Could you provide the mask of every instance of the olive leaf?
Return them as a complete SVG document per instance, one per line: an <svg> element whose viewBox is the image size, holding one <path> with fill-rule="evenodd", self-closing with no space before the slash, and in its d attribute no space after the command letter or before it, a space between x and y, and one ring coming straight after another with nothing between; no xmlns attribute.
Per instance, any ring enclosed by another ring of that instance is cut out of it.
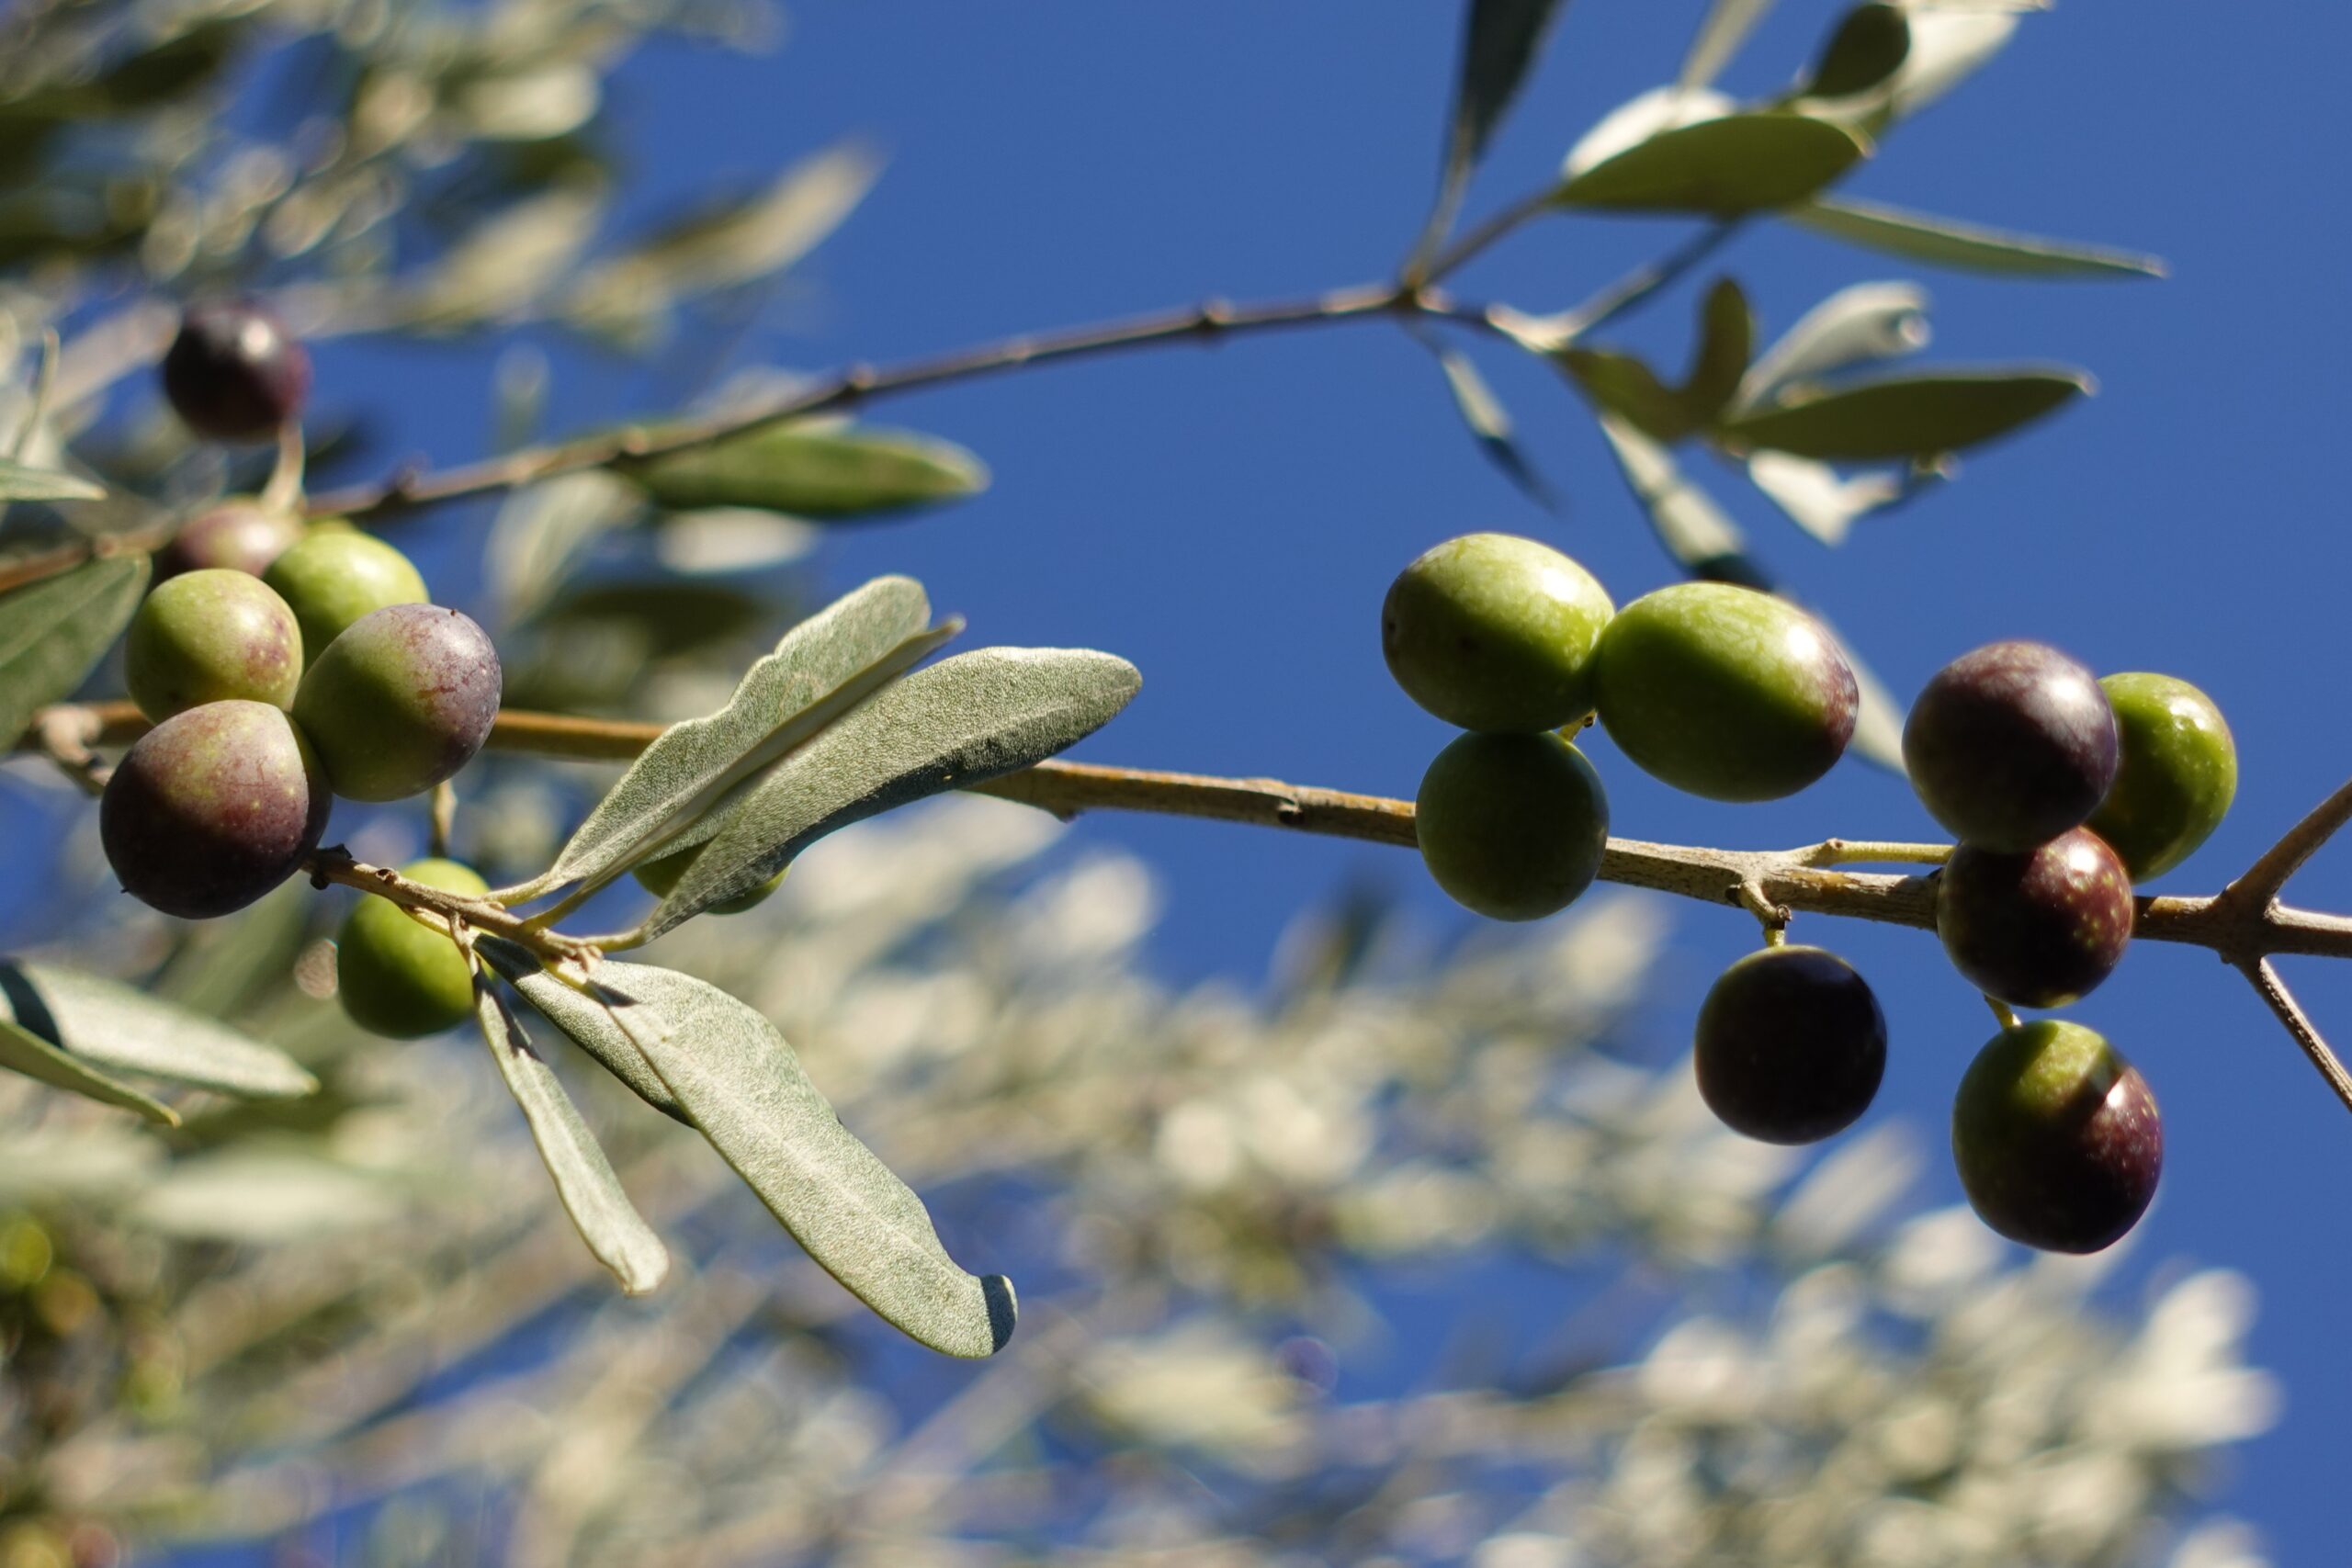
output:
<svg viewBox="0 0 2352 1568"><path fill-rule="evenodd" d="M2138 253L2004 231L1849 197L1817 197L1785 209L1783 217L1810 231L1917 262L2007 276L2059 279L2165 276L2168 269L2160 258Z"/></svg>
<svg viewBox="0 0 2352 1568"><path fill-rule="evenodd" d="M930 627L930 604L920 584L901 576L876 579L796 626L744 675L726 705L715 714L671 726L646 749L571 836L548 873L530 886L536 890L607 877L663 841L670 829L691 822L726 794L941 645L956 627Z"/></svg>
<svg viewBox="0 0 2352 1568"><path fill-rule="evenodd" d="M70 473L31 467L0 458L0 503L17 502L79 501L102 499L107 493L103 486Z"/></svg>
<svg viewBox="0 0 2352 1568"><path fill-rule="evenodd" d="M1110 654L1086 650L993 648L962 655L897 680L775 761L732 803L667 840L673 849L707 842L636 935L648 941L717 903L748 893L768 880L808 843L842 826L950 788L967 785L1035 764L1093 732L1123 708L1141 684L1136 667Z"/></svg>
<svg viewBox="0 0 2352 1568"><path fill-rule="evenodd" d="M634 1054L652 1070L695 1125L815 1261L888 1322L931 1348L967 1359L989 1356L1010 1340L1016 1316L1013 1291L1001 1276L975 1277L949 1258L920 1198L849 1131L808 1077L788 1043L764 1016L716 987L667 969L605 961L594 972L594 1013L569 1010L558 1025L602 1060Z"/></svg>
<svg viewBox="0 0 2352 1568"><path fill-rule="evenodd" d="M1600 210L1696 212L1724 218L1788 206L1808 197L1869 154L1871 145L1860 132L1831 120L1783 110L1726 114L1660 132L1566 179L1554 195L1557 205Z"/></svg>
<svg viewBox="0 0 2352 1568"><path fill-rule="evenodd" d="M1930 340L1926 290L1906 281L1855 284L1830 296L1804 316L1749 367L1728 407L1736 411L1754 406L1785 384L1864 362L1894 358L1923 349Z"/></svg>
<svg viewBox="0 0 2352 1568"><path fill-rule="evenodd" d="M783 423L647 459L624 459L616 468L664 509L747 507L820 519L864 517L955 500L987 488L989 470L973 453L950 442L912 432L849 426Z"/></svg>
<svg viewBox="0 0 2352 1568"><path fill-rule="evenodd" d="M178 1115L160 1102L97 1069L11 1020L0 1019L0 1066L55 1088L64 1089L107 1104L130 1110L151 1121L167 1126L179 1124Z"/></svg>
<svg viewBox="0 0 2352 1568"><path fill-rule="evenodd" d="M1835 98L1871 92L1885 84L1905 64L1911 48L1911 28L1904 7L1895 5L1871 3L1852 7L1840 19L1822 51L1804 91L1808 96Z"/></svg>
<svg viewBox="0 0 2352 1568"><path fill-rule="evenodd" d="M1758 450L1748 457L1748 479L1802 528L1826 546L1843 544L1855 520L1903 498L1909 491L1902 478L1878 469L1847 477L1826 464L1779 451Z"/></svg>
<svg viewBox="0 0 2352 1568"><path fill-rule="evenodd" d="M205 1016L110 979L50 964L0 960L0 1015L40 1042L96 1070L134 1073L250 1099L294 1099L312 1094L320 1087L313 1076L285 1053Z"/></svg>
<svg viewBox="0 0 2352 1568"><path fill-rule="evenodd" d="M1713 82L1770 7L1774 0L1714 0L1692 41L1678 78L1678 85L1684 89L1702 88Z"/></svg>
<svg viewBox="0 0 2352 1568"><path fill-rule="evenodd" d="M0 747L14 746L39 708L69 696L103 658L133 614L148 580L150 566L145 555L104 556L0 597Z"/></svg>
<svg viewBox="0 0 2352 1568"><path fill-rule="evenodd" d="M1430 334L1416 333L1437 359L1458 414L1484 454L1518 488L1539 505L1555 512L1561 510L1560 499L1519 446L1509 412L1467 355Z"/></svg>
<svg viewBox="0 0 2352 1568"><path fill-rule="evenodd" d="M688 1116L628 1036L611 1026L604 1006L585 991L547 969L530 950L505 939L481 934L475 939L478 954L557 1029L650 1106L679 1122L691 1123Z"/></svg>
<svg viewBox="0 0 2352 1568"><path fill-rule="evenodd" d="M487 1047L524 1116L564 1208L591 1251L629 1294L643 1294L658 1287L667 1273L670 1260L662 1243L631 1204L607 1158L578 1111L501 997L476 968L476 1015Z"/></svg>
<svg viewBox="0 0 2352 1568"><path fill-rule="evenodd" d="M1786 389L1770 402L1736 412L1715 427L1714 436L1726 445L1746 449L1767 448L1815 458L1858 460L1928 457L1982 444L2044 416L2094 387L2087 374L2068 368L1947 371L1894 378L1833 389Z"/></svg>
<svg viewBox="0 0 2352 1568"><path fill-rule="evenodd" d="M1754 348L1754 314L1744 291L1736 280L1726 277L1714 283L1701 304L1698 344L1679 397L1696 423L1703 425L1718 417L1736 393L1747 368Z"/></svg>

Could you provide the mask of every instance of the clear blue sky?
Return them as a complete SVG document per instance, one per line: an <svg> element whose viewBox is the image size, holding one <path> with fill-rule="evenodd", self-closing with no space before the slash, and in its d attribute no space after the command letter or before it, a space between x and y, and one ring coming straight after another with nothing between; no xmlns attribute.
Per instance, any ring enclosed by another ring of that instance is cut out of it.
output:
<svg viewBox="0 0 2352 1568"><path fill-rule="evenodd" d="M2346 544L2339 458L2347 188L2332 172L2346 139L2340 74L2352 17L2335 6L2073 3L2029 22L2005 58L1900 136L1851 189L1939 212L2160 252L2176 270L2164 284L2029 285L1928 273L1770 226L1727 254L1771 334L1840 285L1916 275L1934 292L1937 359L2076 361L2098 375L2101 396L1968 463L1963 482L1825 551L1725 474L1692 459L1789 582L1830 613L1901 695L1963 649L2002 636L2046 637L2103 670L2168 669L2207 687L2236 729L2245 779L2233 819L2166 886L2211 892L2352 769L2339 660ZM621 122L655 191L763 175L849 130L867 131L892 159L877 191L745 339L742 361L807 367L922 353L1025 329L1227 295L1246 299L1374 277L1393 265L1425 207L1453 68L1457 7L1413 0L1202 0L1184 6L799 0L787 49L753 62L663 51L623 73ZM876 417L937 430L981 452L997 482L974 504L844 536L829 549L834 583L907 570L989 641L1102 646L1141 665L1144 695L1083 757L1408 795L1446 733L1389 683L1374 641L1378 601L1399 565L1444 536L1487 527L1540 534L1586 560L1623 601L1671 578L1575 400L1543 366L1477 349L1570 513L1547 517L1498 479L1463 436L1430 360L1391 328L1372 325L1081 365L898 400ZM2327 1561L2337 1539L2338 1410L2352 1393L2352 1338L2342 1332L2352 1124L2246 988L2206 953L2144 945L2075 1016L2111 1035L2148 1073L2167 1115L2165 1185L2115 1289L2137 1292L2169 1259L2242 1269L2263 1287L2253 1352L2289 1389L2287 1420L2222 1479L2216 1501L2261 1525L2283 1562ZM1209 825L1100 819L1083 830L1149 856L1170 892L1157 954L1173 976L1261 975L1274 935L1303 903L1372 876L1442 932L1467 924L1400 853ZM1540 181L1599 112L1672 74L1702 5L1579 0L1488 164L1473 211ZM1798 933L1844 950L1878 986L1894 1031L1880 1108L1939 1134L1958 1076L1989 1023L1927 936L1807 919ZM1621 834L1749 846L1933 831L1900 783L1853 763L1795 800L1758 808L1695 803L1644 778L1596 739ZM1555 309L1681 234L1672 223L1555 221L1462 276L1464 294ZM447 458L478 450L486 396L476 359L409 349L394 367L416 391L398 435ZM1677 1051L1708 979L1755 937L1743 917L1689 907L1647 1031L1658 1055ZM1726 77L1736 92L1777 87L1813 49L1834 7L1788 0ZM636 407L644 387L610 369L569 380L557 412L580 423ZM1622 336L1678 366L1687 345L1688 288L1628 324ZM2352 970L2292 969L2310 1006L2352 1041ZM2332 852L2296 884L2299 901L2352 910L2346 852ZM327 352L322 386L345 367L386 357L357 344ZM1951 1201L1957 1183L1939 1161L1928 1197Z"/></svg>

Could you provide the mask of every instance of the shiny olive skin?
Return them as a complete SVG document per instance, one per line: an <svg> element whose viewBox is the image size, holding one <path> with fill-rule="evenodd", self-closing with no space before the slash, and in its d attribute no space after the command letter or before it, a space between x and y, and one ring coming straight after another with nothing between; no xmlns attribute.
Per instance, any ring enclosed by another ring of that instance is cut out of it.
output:
<svg viewBox="0 0 2352 1568"><path fill-rule="evenodd" d="M376 611L352 626L313 660L295 698L294 714L311 738L334 793L357 801L381 802L407 798L453 776L479 751L497 714L502 686L501 663L488 637L470 618L453 609L425 604L400 604Z"/></svg>
<svg viewBox="0 0 2352 1568"><path fill-rule="evenodd" d="M707 845L707 841L633 866L632 874L639 884L657 897L665 898L677 887L687 869ZM707 912L722 915L742 913L764 902L782 884L789 867L778 870L771 878L746 893L710 905Z"/></svg>
<svg viewBox="0 0 2352 1568"><path fill-rule="evenodd" d="M184 312L178 333L160 366L165 396L184 422L200 436L228 442L263 442L273 438L281 427L299 415L310 389L311 371L308 352L270 312L245 301L221 300L193 304Z"/></svg>
<svg viewBox="0 0 2352 1568"><path fill-rule="evenodd" d="M166 718L130 747L107 784L100 806L101 841L109 863L125 889L162 912L196 919L223 915L252 903L284 881L319 842L333 802L311 744L286 713L266 704L240 700L211 703Z"/></svg>
<svg viewBox="0 0 2352 1568"><path fill-rule="evenodd" d="M1578 562L1532 539L1495 533L1476 533L1444 541L1415 559L1392 582L1382 609L1382 647L1390 672L1414 702L1448 724L1480 732L1534 732L1580 724L1593 712L1591 669L1595 648L1615 608L1604 589Z"/></svg>
<svg viewBox="0 0 2352 1568"><path fill-rule="evenodd" d="M365 895L345 919L337 935L337 995L346 1015L363 1029L388 1038L413 1039L442 1032L474 1015L472 976L463 955L447 935L418 922L388 899ZM410 881L456 894L478 896L489 891L485 881L470 868L449 859L427 858L399 868L400 874Z"/></svg>
<svg viewBox="0 0 2352 1568"><path fill-rule="evenodd" d="M1613 741L1645 772L1688 793L1723 801L1759 801L1789 795L1815 781L1841 756L1853 732L1860 693L1853 671L1833 637L1804 611L1774 595L1724 582L1686 582L1654 591L1621 609L1603 634L1596 662L1596 694L1600 722Z"/></svg>
<svg viewBox="0 0 2352 1568"><path fill-rule="evenodd" d="M1982 646L1950 662L1930 680L1908 715L1902 743L1905 767L1916 793L1933 817L1961 841L1990 851L2026 852L2087 820L2115 780L2120 757L2117 722L2106 694L2085 667L2047 644L2012 640Z"/></svg>
<svg viewBox="0 0 2352 1568"><path fill-rule="evenodd" d="M1426 771L1417 796L1416 823L1419 852L1432 876L1450 897L1474 912L1500 920L1532 920L1555 913L1583 893L1598 874L1608 836L1608 805L1600 778L1575 746L1549 732L1531 735L1464 734L1442 750Z"/></svg>
<svg viewBox="0 0 2352 1568"><path fill-rule="evenodd" d="M211 702L243 699L289 708L301 676L301 637L291 609L259 579L226 569L208 569L174 577L154 588L134 615L125 637L124 674L129 692L142 713L153 722Z"/></svg>
<svg viewBox="0 0 2352 1568"><path fill-rule="evenodd" d="M259 577L304 534L304 523L296 515L265 507L252 498L230 498L218 502L186 524L157 557L157 572L166 578L185 572L209 569L231 570Z"/></svg>
<svg viewBox="0 0 2352 1568"><path fill-rule="evenodd" d="M2025 854L2005 854L1962 845L1937 875L1937 928L1949 959L1964 978L1988 995L2017 1006L2051 1009L2075 1001L2099 985L2119 963L2129 942L2136 912L2129 875L2114 852L2091 831L2078 828Z"/></svg>
<svg viewBox="0 0 2352 1568"><path fill-rule="evenodd" d="M2200 689L2177 678L2158 673L2129 672L2105 676L2099 682L2115 714L2120 734L2120 765L2111 788L2087 824L2116 850L2135 882L2159 875L2183 862L2217 829L2233 802L2237 784L2237 760L2232 735L2216 705Z"/></svg>
<svg viewBox="0 0 2352 1568"><path fill-rule="evenodd" d="M2156 1189L2164 1160L2164 1134L2158 1108L2145 1080L2104 1038L2085 1026L2045 1019L2002 1030L1981 1050L1962 1078L1954 1104L1951 1136L1955 1162L1970 1204L1989 1227L2009 1238L2043 1250L2080 1254L2099 1251L2127 1234L2144 1212Z"/></svg>
<svg viewBox="0 0 2352 1568"><path fill-rule="evenodd" d="M1870 987L1847 961L1816 946L1783 945L1755 952L1731 964L1715 982L1702 1006L1695 1038L1694 1066L1701 1095L1722 1122L1748 1137L1781 1145L1802 1145L1824 1139L1854 1123L1869 1107L1883 1077L1887 1040L1884 1016Z"/></svg>
<svg viewBox="0 0 2352 1568"><path fill-rule="evenodd" d="M391 605L426 604L429 596L422 576L403 554L378 538L348 529L313 526L302 538L281 553L264 574L264 580L290 604L301 627L306 660L314 663L336 637L368 614Z"/></svg>

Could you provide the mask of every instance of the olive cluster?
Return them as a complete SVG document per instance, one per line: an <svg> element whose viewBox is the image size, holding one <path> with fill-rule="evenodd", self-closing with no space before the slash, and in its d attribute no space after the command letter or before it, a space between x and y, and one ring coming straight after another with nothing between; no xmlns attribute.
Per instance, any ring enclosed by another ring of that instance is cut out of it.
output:
<svg viewBox="0 0 2352 1568"><path fill-rule="evenodd" d="M1579 564L1534 540L1477 533L1438 545L1398 575L1383 607L1383 642L1389 671L1420 706L1465 730L1426 771L1416 803L1419 846L1436 882L1465 908L1498 919L1533 919L1565 908L1593 881L1606 851L1609 810L1598 773L1563 734L1597 718L1627 759L1660 780L1712 800L1757 801L1792 795L1826 773L1851 739L1860 694L1852 668L1826 627L1781 598L1728 582L1684 582L1617 608ZM1905 734L1905 762L1923 801L1961 842L1938 877L1938 931L1959 972L2001 1003L2046 1009L2079 998L2112 969L2131 934L2133 883L2177 865L2217 827L2235 789L2235 757L2222 716L2201 692L2168 676L2131 673L2097 681L2064 655L2036 644L2001 643L1966 656L1938 674L1915 706ZM1953 1113L1953 1150L1971 1202L2001 1234L2052 1250L2097 1251L2129 1231L2152 1196L2161 1161L2162 1128L2145 1082L2100 1036L2077 1025L2046 1021L2004 1027L1963 1077ZM1778 940L1770 945L1732 964L1708 991L1697 1024L1693 1066L1702 1097L1729 1127L1767 1142L1802 1145L1835 1134L1865 1113L1884 1075L1888 1030L1870 986L1838 954Z"/></svg>

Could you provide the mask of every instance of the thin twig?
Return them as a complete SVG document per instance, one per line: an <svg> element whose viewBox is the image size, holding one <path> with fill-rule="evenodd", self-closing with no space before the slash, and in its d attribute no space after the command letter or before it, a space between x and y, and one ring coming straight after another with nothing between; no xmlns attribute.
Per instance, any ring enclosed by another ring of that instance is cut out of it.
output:
<svg viewBox="0 0 2352 1568"><path fill-rule="evenodd" d="M2269 959L2264 958L2236 964L2271 1009L2292 1039L2300 1046L2346 1110L2352 1111L2352 1076L2307 1015Z"/></svg>
<svg viewBox="0 0 2352 1568"><path fill-rule="evenodd" d="M592 949L560 933L539 930L493 901L453 893L409 880L393 870L359 862L340 847L326 847L311 852L301 867L319 887L331 883L350 886L388 899L411 912L430 915L445 925L458 921L525 945L546 960L558 962L592 956Z"/></svg>
<svg viewBox="0 0 2352 1568"><path fill-rule="evenodd" d="M2254 912L2270 904L2295 873L2352 818L2352 781L2347 781L2287 831L2220 896L2220 901Z"/></svg>

